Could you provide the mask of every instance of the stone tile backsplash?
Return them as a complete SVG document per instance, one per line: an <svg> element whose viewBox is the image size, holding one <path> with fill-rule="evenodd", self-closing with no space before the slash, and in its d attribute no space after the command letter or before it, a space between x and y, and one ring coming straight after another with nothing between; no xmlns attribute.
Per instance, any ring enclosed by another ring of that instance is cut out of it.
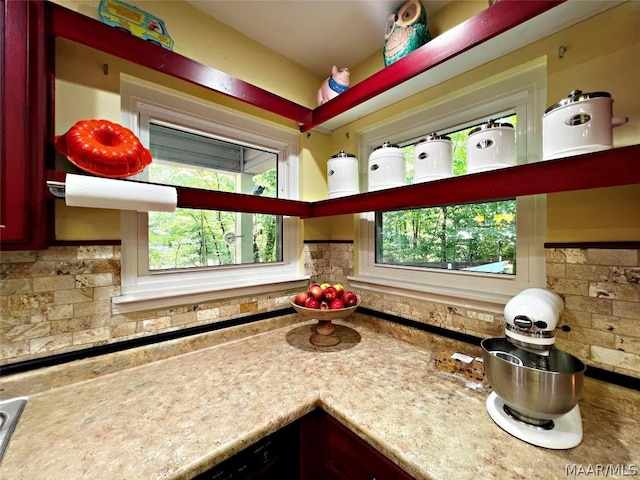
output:
<svg viewBox="0 0 640 480"><path fill-rule="evenodd" d="M120 249L113 246L88 246L84 247L53 247L43 251L2 252L0 299L0 365L240 317L287 307L292 292L285 291L267 295L179 306L174 308L119 315L111 315L111 297L120 295ZM557 346L575 355L590 365L640 378L640 249L554 248L547 250L547 286L565 298L565 308L560 322L571 326L571 332L557 331ZM377 292L358 291L362 304L372 309L455 331L482 337L503 335L503 316L489 312ZM352 242L310 242L304 244L303 260L305 273L314 281L349 284L347 278L354 270L354 247Z"/></svg>
<svg viewBox="0 0 640 480"><path fill-rule="evenodd" d="M569 332L557 331L557 346L575 355L589 365L640 378L640 249L559 248L546 249L547 287L555 291L565 299L565 309L560 320L572 328Z"/></svg>
<svg viewBox="0 0 640 480"><path fill-rule="evenodd" d="M321 283L327 282L334 283L341 283L346 286L348 285L347 276L352 275L354 271L354 246L352 242L310 242L304 244L303 258L304 272L306 275L310 275L310 281Z"/></svg>
<svg viewBox="0 0 640 480"><path fill-rule="evenodd" d="M230 299L115 315L111 313L111 298L120 294L120 246L74 246L70 247L52 247L46 250L1 252L0 280L0 365L38 358L87 348L226 320L288 307L292 292L286 291L252 297Z"/></svg>
<svg viewBox="0 0 640 480"><path fill-rule="evenodd" d="M554 248L546 250L547 286L563 297L566 306L559 323L571 326L570 332L557 331L557 346L583 360L586 364L634 377L640 378L640 249L584 248ZM504 317L494 313L379 292L358 291L362 304L371 309L439 327L480 337L502 336L504 331ZM329 278L331 282L340 281L348 285L344 278L353 271L353 248L351 244L315 243L305 246L305 268L314 281Z"/></svg>

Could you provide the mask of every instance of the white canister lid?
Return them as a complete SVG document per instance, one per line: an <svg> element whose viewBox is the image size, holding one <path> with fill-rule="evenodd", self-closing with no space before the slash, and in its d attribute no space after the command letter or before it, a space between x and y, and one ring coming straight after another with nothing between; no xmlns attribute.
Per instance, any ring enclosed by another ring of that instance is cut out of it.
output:
<svg viewBox="0 0 640 480"><path fill-rule="evenodd" d="M374 148L374 151L385 148L399 148L399 145L393 144L392 145L389 141L385 141L382 145L379 146Z"/></svg>
<svg viewBox="0 0 640 480"><path fill-rule="evenodd" d="M580 90L572 90L567 97L561 100L555 104L549 107L545 110L545 114L557 108L582 101L595 98L611 98L610 93L606 92L595 92L585 93Z"/></svg>
<svg viewBox="0 0 640 480"><path fill-rule="evenodd" d="M495 128L509 128L514 129L513 125L509 123L505 123L495 122L494 120L490 119L488 122L473 129L469 132L469 136L473 135L483 130Z"/></svg>
<svg viewBox="0 0 640 480"><path fill-rule="evenodd" d="M355 155L348 153L343 150L340 150L338 153L331 156L330 159L337 158L345 158L349 157L351 158L355 158Z"/></svg>
<svg viewBox="0 0 640 480"><path fill-rule="evenodd" d="M439 135L435 132L431 133L427 137L420 140L416 143L416 146L426 142L438 140L444 140L449 141L452 139L448 136L444 135Z"/></svg>

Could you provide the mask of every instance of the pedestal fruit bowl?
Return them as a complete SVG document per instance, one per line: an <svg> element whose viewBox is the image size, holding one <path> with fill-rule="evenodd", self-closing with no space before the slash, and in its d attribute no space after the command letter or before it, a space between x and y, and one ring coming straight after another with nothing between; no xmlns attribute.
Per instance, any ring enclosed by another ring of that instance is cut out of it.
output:
<svg viewBox="0 0 640 480"><path fill-rule="evenodd" d="M318 324L316 326L315 331L310 338L310 343L317 346L332 346L336 345L340 342L340 338L334 335L335 327L331 321L343 319L350 315L357 309L358 305L353 306L340 309L316 309L303 307L296 304L292 301L291 305L297 312L310 319L317 320Z"/></svg>
<svg viewBox="0 0 640 480"><path fill-rule="evenodd" d="M332 321L346 318L354 312L359 306L359 301L354 292L345 291L343 286L339 284L333 285L312 283L307 290L296 295L291 301L291 305L297 312L310 319L317 320L315 331L310 338L310 343L314 345L324 347L337 345L341 341L338 336L334 335L335 329Z"/></svg>

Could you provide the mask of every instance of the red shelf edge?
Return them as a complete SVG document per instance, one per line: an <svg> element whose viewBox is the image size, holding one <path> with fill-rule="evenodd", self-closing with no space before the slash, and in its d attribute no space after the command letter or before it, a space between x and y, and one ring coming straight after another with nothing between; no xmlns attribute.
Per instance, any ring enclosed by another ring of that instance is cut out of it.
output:
<svg viewBox="0 0 640 480"><path fill-rule="evenodd" d="M51 2L45 2L48 17L47 26L49 35L62 37L101 51L203 87L300 123L310 123L312 118L312 110L220 71L121 31L88 17Z"/></svg>
<svg viewBox="0 0 640 480"><path fill-rule="evenodd" d="M607 187L640 183L640 145L624 147L567 158L540 162L452 178L345 197L314 202L311 207L311 217L317 217L359 213L369 211L384 211L478 202L495 201L529 195Z"/></svg>
<svg viewBox="0 0 640 480"><path fill-rule="evenodd" d="M535 163L475 174L338 198L311 202L253 196L253 195L209 191L182 187L178 187L178 207L296 216L304 219L376 211L385 211L501 200L520 196L636 184L640 184L640 144L572 157ZM49 170L47 174L47 180L64 181L65 172ZM53 196L47 192L49 199Z"/></svg>
<svg viewBox="0 0 640 480"><path fill-rule="evenodd" d="M438 36L422 47L356 85L332 100L314 109L310 109L181 55L127 34L88 17L51 2L45 2L47 10L49 34L62 37L203 87L297 122L301 132L306 132L342 113L476 46L566 1L562 0L502 0L473 17Z"/></svg>
<svg viewBox="0 0 640 480"><path fill-rule="evenodd" d="M340 95L313 110L311 123L304 124L300 128L302 132L308 131L342 113L438 65L453 58L482 43L561 4L567 0L545 0L519 1L516 6L514 0L503 0L484 10L475 16L436 37L410 54L353 86Z"/></svg>
<svg viewBox="0 0 640 480"><path fill-rule="evenodd" d="M266 214L292 216L305 218L310 216L311 209L311 203L302 201L264 197L258 197L254 195L211 191L185 187L176 187L178 194L177 206L181 208L188 208ZM64 182L67 172L48 170L47 175L47 180L60 182ZM56 198L47 190L45 198Z"/></svg>

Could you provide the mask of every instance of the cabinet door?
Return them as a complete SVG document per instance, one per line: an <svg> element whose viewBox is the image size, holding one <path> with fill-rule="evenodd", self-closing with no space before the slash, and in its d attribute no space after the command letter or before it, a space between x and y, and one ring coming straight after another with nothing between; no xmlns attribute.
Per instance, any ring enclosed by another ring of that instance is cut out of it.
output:
<svg viewBox="0 0 640 480"><path fill-rule="evenodd" d="M3 249L40 249L46 246L47 227L45 219L45 147L47 142L48 82L45 48L44 5L39 1L3 0L0 21L2 28L0 43L0 90L2 94L0 100L0 150L0 239Z"/></svg>
<svg viewBox="0 0 640 480"><path fill-rule="evenodd" d="M328 432L328 445L329 455L326 463L329 474L337 480L412 480L410 476L377 451L330 416L327 416Z"/></svg>
<svg viewBox="0 0 640 480"><path fill-rule="evenodd" d="M412 477L408 475L396 465L332 417L322 412L314 412L302 420L301 479L308 480L412 480Z"/></svg>

